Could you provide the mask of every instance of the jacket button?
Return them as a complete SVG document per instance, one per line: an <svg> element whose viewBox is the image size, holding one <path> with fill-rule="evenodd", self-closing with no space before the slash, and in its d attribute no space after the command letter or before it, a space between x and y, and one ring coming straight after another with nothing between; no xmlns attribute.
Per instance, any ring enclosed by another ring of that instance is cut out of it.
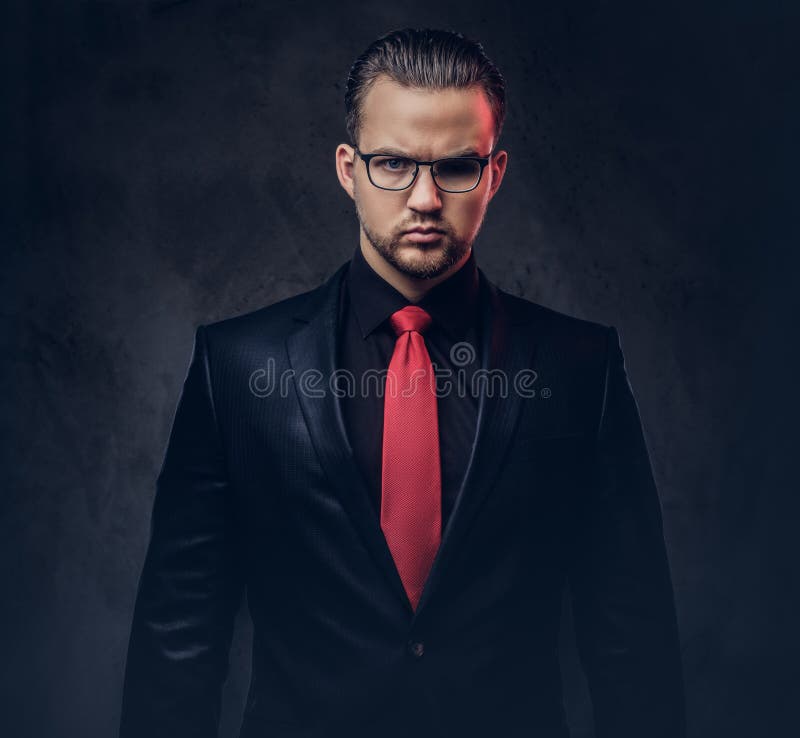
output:
<svg viewBox="0 0 800 738"><path fill-rule="evenodd" d="M424 653L424 643L417 641L412 641L408 643L409 647L409 650L412 656L416 658L421 658Z"/></svg>

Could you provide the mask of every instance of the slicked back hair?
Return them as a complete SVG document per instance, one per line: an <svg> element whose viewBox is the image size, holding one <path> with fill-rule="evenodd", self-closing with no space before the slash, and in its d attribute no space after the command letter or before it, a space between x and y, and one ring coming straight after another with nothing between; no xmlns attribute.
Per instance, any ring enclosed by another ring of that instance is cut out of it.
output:
<svg viewBox="0 0 800 738"><path fill-rule="evenodd" d="M392 31L375 40L355 61L349 72L345 94L345 126L352 146L356 146L362 123L363 102L369 90L379 76L384 75L404 87L437 90L449 88L468 88L478 84L483 88L493 113L495 125L495 147L501 133L506 113L505 81L495 64L487 57L481 44L453 31L430 29L406 28Z"/></svg>

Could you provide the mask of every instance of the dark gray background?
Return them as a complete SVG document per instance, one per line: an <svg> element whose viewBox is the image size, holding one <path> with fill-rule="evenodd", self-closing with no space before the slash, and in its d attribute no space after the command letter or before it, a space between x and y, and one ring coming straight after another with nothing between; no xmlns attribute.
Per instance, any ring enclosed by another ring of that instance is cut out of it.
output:
<svg viewBox="0 0 800 738"><path fill-rule="evenodd" d="M2 236L2 619L0 732L9 736L100 738L113 735L118 718L126 643L158 469L197 324L248 311L317 285L354 251L358 231L352 204L334 177L334 148L344 138L342 88L350 63L376 35L403 25L450 27L480 39L509 82L509 115L502 144L511 154L507 175L476 244L477 263L504 289L575 315L618 326L661 492L683 642L691 736L753 737L791 733L798 693L797 581L793 543L800 507L792 467L796 453L796 230L788 212L797 172L796 2L604 3L399 1L320 4L211 0L188 2L39 2L8 5L3 25L3 63ZM241 617L227 688L223 736L235 735L247 680L248 623ZM590 711L566 619L564 673L571 722L578 738L590 736Z"/></svg>

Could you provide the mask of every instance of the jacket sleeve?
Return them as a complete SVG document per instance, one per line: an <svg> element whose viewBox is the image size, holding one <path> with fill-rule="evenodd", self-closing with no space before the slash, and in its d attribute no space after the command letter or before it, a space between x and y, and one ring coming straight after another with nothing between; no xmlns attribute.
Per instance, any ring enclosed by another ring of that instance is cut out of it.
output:
<svg viewBox="0 0 800 738"><path fill-rule="evenodd" d="M575 548L569 575L576 642L592 700L596 738L685 738L686 732L682 666L673 590L662 527L662 513L638 410L627 375L617 329L609 326L604 394L596 442L589 467L589 481L577 517Z"/></svg>
<svg viewBox="0 0 800 738"><path fill-rule="evenodd" d="M233 625L242 593L242 574L237 555L237 538L230 488L212 394L205 327L197 327L193 353L176 411L162 467L157 479L148 547L138 589L129 644L123 693L120 738L203 738L217 736L221 699L221 688L227 673Z"/></svg>

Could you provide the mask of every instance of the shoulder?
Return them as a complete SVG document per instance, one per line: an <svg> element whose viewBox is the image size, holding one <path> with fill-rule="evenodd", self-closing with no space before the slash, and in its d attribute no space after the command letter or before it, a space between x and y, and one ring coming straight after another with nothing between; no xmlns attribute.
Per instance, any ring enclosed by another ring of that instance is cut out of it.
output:
<svg viewBox="0 0 800 738"><path fill-rule="evenodd" d="M552 350L564 355L571 355L586 359L606 358L610 341L616 340L616 330L614 326L598 321L573 315L525 298L514 295L495 286L496 292L503 304L504 308L512 323L524 326L534 334L538 343L546 345Z"/></svg>
<svg viewBox="0 0 800 738"><path fill-rule="evenodd" d="M603 404L610 351L610 341L615 333L614 327L602 322L577 316L509 293L496 287L496 292L512 327L511 340L519 340L531 346L529 366L535 373L539 396L548 400L538 405L536 425L541 433L545 427L554 434L572 432L594 432Z"/></svg>
<svg viewBox="0 0 800 738"><path fill-rule="evenodd" d="M295 316L305 311L319 287L314 289L288 297L254 310L207 324L203 327L210 340L216 342L221 341L239 343L253 339L280 338L289 333L296 324Z"/></svg>
<svg viewBox="0 0 800 738"><path fill-rule="evenodd" d="M282 299L257 309L200 326L199 330L205 333L207 342L211 348L224 349L246 350L249 345L263 346L282 342L320 309L336 294L346 267L346 262L323 283L311 289Z"/></svg>

